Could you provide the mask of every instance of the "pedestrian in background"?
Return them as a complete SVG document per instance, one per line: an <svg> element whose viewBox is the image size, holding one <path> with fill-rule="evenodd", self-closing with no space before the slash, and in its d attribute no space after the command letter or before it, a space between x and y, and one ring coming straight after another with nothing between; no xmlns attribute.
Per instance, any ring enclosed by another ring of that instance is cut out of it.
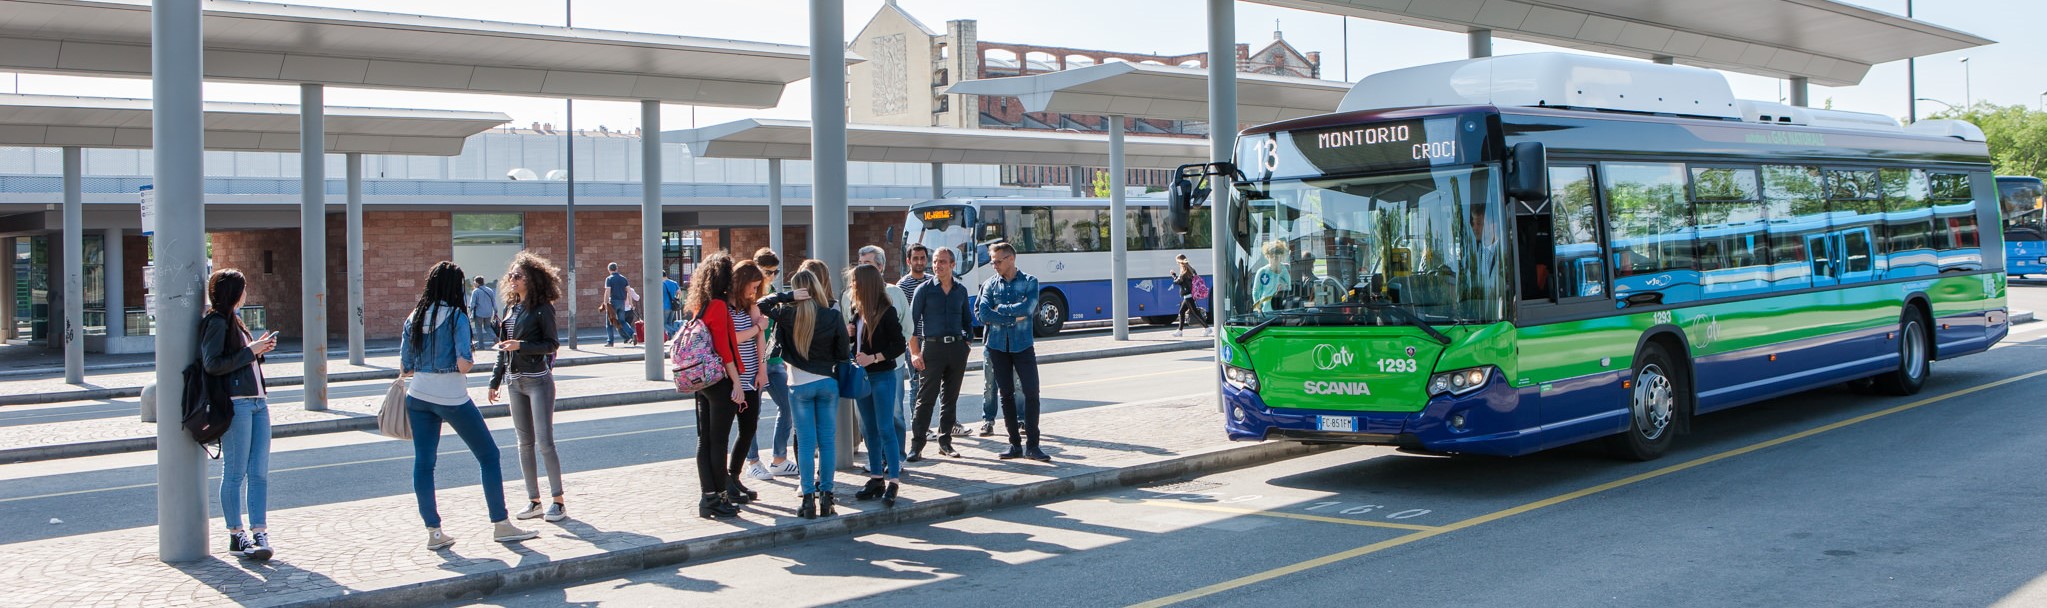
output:
<svg viewBox="0 0 2047 608"><path fill-rule="evenodd" d="M605 290L606 298L600 306L606 316L607 332L607 347L615 346L614 332L624 336L630 342L631 320L625 313L625 304L630 286L630 281L620 273L618 264L614 262L607 265L609 274L605 281Z"/></svg>
<svg viewBox="0 0 2047 608"><path fill-rule="evenodd" d="M1033 340L1032 312L1036 310L1039 297L1039 286L1036 278L1016 268L1014 248L1006 242L999 242L989 247L990 261L997 274L984 282L976 308L976 316L986 328L986 363L999 386L1002 413L1006 420L1010 446L1001 459L1028 458L1045 462L1051 460L1040 448L1040 430L1038 426L1040 413L1039 379ZM1019 412L1016 396L1019 390L1024 404ZM1012 380L1021 379L1020 389Z"/></svg>
<svg viewBox="0 0 2047 608"><path fill-rule="evenodd" d="M686 310L709 331L712 344L725 369L725 378L696 392L697 451L696 462L701 496L697 515L706 518L734 517L738 512L737 504L726 491L730 486L727 474L726 447L738 411L746 402L739 366L738 340L728 302L732 296L733 263L731 257L722 253L710 256L697 266L686 301Z"/></svg>
<svg viewBox="0 0 2047 608"><path fill-rule="evenodd" d="M917 339L910 342L911 364L923 375L912 429L924 429L930 426L934 406L938 407L940 432L937 436L940 456L960 457L952 447L950 430L957 426L956 405L970 349L968 342L972 311L966 287L957 283L953 271L957 263L953 249L938 249L934 258L936 279L921 285L911 304L914 331ZM926 439L922 434L914 434L906 462L921 462Z"/></svg>
<svg viewBox="0 0 2047 608"><path fill-rule="evenodd" d="M1179 328L1172 334L1176 337L1182 336L1190 317L1199 323L1204 331L1204 336L1212 335L1212 328L1197 305L1196 284L1202 280L1186 256L1183 254L1176 256L1178 267L1171 275L1174 285L1179 288L1183 295L1178 314Z"/></svg>
<svg viewBox="0 0 2047 608"><path fill-rule="evenodd" d="M493 347L498 353L486 400L496 404L501 386L509 384L509 408L516 432L522 474L530 505L515 518L525 520L542 517L550 523L567 519L561 466L554 441L553 417L557 392L552 367L559 344L553 302L562 296L558 269L548 260L526 250L515 255L504 276L506 316L497 330L504 339ZM538 465L546 466L552 501L544 507L539 492Z"/></svg>
<svg viewBox="0 0 2047 608"><path fill-rule="evenodd" d="M797 514L805 518L835 515L834 487L836 414L839 391L835 377L836 365L848 360L851 346L843 318L828 303L829 285L807 268L796 272L790 281L793 289L760 299L759 306L779 326L776 334L789 372L795 419L795 443L802 503ZM803 267L809 268L815 260L806 261Z"/></svg>
<svg viewBox="0 0 2047 608"><path fill-rule="evenodd" d="M931 261L930 249L922 243L911 243L907 249L905 259L907 271L897 282L897 287L901 290L907 301L913 299L921 285L932 279L927 272ZM909 362L905 358L902 375L906 378L907 388L904 392L904 403L898 405L898 426L907 429L907 421L914 419L914 407L921 384L921 374L909 366ZM911 317L909 307L905 306L900 309L906 319L905 330L911 334L911 341L915 341L914 321ZM928 434L929 429L909 429L914 434Z"/></svg>
<svg viewBox="0 0 2047 608"><path fill-rule="evenodd" d="M245 302L246 277L233 268L214 271L207 281L208 312L200 322L200 360L205 373L222 378L233 407L233 416L226 432L220 439L222 468L219 498L228 532L228 549L231 554L258 560L269 560L274 554L267 532L267 485L272 434L262 363L265 355L277 347L277 333L273 331L257 340L240 319L239 310ZM242 527L245 498L249 528Z"/></svg>
<svg viewBox="0 0 2047 608"><path fill-rule="evenodd" d="M663 313L663 333L661 339L664 343L669 335L673 335L679 327L680 321L675 308L681 297L681 285L674 278L674 272L664 272L662 305Z"/></svg>
<svg viewBox="0 0 2047 608"><path fill-rule="evenodd" d="M478 275L473 280L474 287L469 294L468 306L472 325L471 330L478 342L477 346L488 345L494 342L494 338L502 337L496 334L497 308L498 297L494 290L487 286L484 277Z"/></svg>
<svg viewBox="0 0 2047 608"><path fill-rule="evenodd" d="M866 443L869 481L855 497L859 500L884 499L885 506L893 506L899 489L904 435L897 423L898 402L901 385L897 362L908 350L898 309L885 293L897 288L885 282L877 266L863 263L849 273L851 309L855 327L852 334L855 346L854 363L864 368L871 391L856 402Z"/></svg>
<svg viewBox="0 0 2047 608"><path fill-rule="evenodd" d="M453 428L478 461L489 519L494 525L494 539L504 543L536 538L537 532L521 529L510 522L503 494L499 449L467 391L465 374L473 368L470 328L463 300L463 270L453 263L442 261L431 268L413 312L406 318L401 335L401 377L408 378L406 404L416 457L412 480L420 514L428 530L427 548L438 551L454 544L454 538L444 534L436 503L434 473L443 421Z"/></svg>
<svg viewBox="0 0 2047 608"><path fill-rule="evenodd" d="M757 493L745 487L740 480L742 468L748 459L757 459L751 448L758 427L761 405L761 391L767 382L760 355L766 351L765 340L767 323L756 303L763 294L765 276L753 260L743 260L734 265L730 291L726 299L727 309L735 333L739 388L744 392L744 400L737 409L734 425L738 436L733 443L726 482L728 500L737 504L747 504L758 497Z"/></svg>
<svg viewBox="0 0 2047 608"><path fill-rule="evenodd" d="M787 369L784 364L780 341L774 337L778 327L771 317L767 317L766 333L769 347L768 358L764 364L767 380L767 395L777 405L778 411L771 439L772 461L764 467L760 461L757 440L746 449L749 458L748 475L758 480L768 480L776 476L796 475L798 471L794 463L787 459L793 424L793 414L790 408L791 400ZM780 261L779 256L771 249L763 247L755 252L753 259L765 277L759 294L753 297L764 297L776 290Z"/></svg>

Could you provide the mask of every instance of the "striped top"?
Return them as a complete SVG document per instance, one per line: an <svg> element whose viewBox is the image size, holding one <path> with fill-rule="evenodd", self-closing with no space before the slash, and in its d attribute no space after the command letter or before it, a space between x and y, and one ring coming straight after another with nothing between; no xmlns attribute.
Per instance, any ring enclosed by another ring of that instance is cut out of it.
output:
<svg viewBox="0 0 2047 608"><path fill-rule="evenodd" d="M737 345L738 357L737 366L739 373L739 384L742 390L747 391L760 390L753 384L760 362L755 339L739 340ZM750 314L744 310L736 307L727 307L735 333L743 333L756 327Z"/></svg>
<svg viewBox="0 0 2047 608"><path fill-rule="evenodd" d="M914 304L914 298L917 290L921 285L934 279L933 275L927 273L921 278L916 278L908 274L903 275L897 284L901 289L907 300L906 304ZM906 329L912 330L912 335L921 335L921 325L914 317L909 310L898 311L907 319L911 320L912 326Z"/></svg>
<svg viewBox="0 0 2047 608"><path fill-rule="evenodd" d="M508 309L506 317L499 328L499 336L501 340L510 340L514 335L516 319L523 313L523 307L516 305ZM507 380L521 378L544 378L550 376L554 357L550 354L546 359L546 363L540 371L526 372L519 372L508 369L506 375Z"/></svg>

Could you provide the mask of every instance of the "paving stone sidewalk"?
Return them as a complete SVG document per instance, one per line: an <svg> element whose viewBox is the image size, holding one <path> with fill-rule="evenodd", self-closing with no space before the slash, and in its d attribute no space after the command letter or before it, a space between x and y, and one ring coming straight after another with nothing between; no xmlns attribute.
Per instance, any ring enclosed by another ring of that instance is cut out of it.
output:
<svg viewBox="0 0 2047 608"><path fill-rule="evenodd" d="M1056 458L1052 464L994 459L998 443L976 438L959 440L965 459L942 458L906 465L902 499L894 510L850 499L865 477L841 471L836 492L845 499L839 518L796 519L793 478L749 482L762 496L736 520L700 520L693 511L698 493L692 460L571 473L566 477L572 519L558 523L520 522L543 535L526 543L493 543L478 486L440 489L438 499L445 530L459 541L451 549L428 552L407 477L385 480L385 497L272 512L270 529L279 554L265 564L225 556L218 518L209 523L213 555L197 562L169 565L158 562L154 526L0 546L11 559L0 561L0 585L17 606L145 606L406 605L600 575L715 557L787 543L1109 487L1177 477L1201 470L1263 461L1306 452L1294 444L1233 444L1222 439L1218 412L1210 396L1172 398L1046 415L1045 450ZM468 457L443 457L441 467L473 468ZM518 479L507 479L508 497L519 507Z"/></svg>

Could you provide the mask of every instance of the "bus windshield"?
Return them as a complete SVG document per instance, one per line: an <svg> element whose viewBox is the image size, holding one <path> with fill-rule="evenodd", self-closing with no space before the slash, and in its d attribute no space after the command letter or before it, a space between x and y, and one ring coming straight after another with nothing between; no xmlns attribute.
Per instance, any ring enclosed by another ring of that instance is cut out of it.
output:
<svg viewBox="0 0 2047 608"><path fill-rule="evenodd" d="M2047 224L2043 224L2043 211L2042 207L2043 183L2041 179L2032 177L1997 177L1996 181L1998 185L2006 233L2018 232L2006 240L2043 240L2043 233L2047 233Z"/></svg>
<svg viewBox="0 0 2047 608"><path fill-rule="evenodd" d="M1501 195L1488 167L1478 166L1381 176L1326 179L1292 179L1237 184L1233 210L1238 242L1232 248L1237 282L1229 297L1230 325L1258 325L1282 316L1286 325L1377 325L1493 323L1504 319L1510 295Z"/></svg>
<svg viewBox="0 0 2047 608"><path fill-rule="evenodd" d="M956 262L953 274L964 278L976 265L974 233L976 218L975 208L967 205L931 205L916 207L908 214L904 231L902 259L908 260L908 247L912 244L921 243L931 250L934 262L940 249L949 249L953 251Z"/></svg>

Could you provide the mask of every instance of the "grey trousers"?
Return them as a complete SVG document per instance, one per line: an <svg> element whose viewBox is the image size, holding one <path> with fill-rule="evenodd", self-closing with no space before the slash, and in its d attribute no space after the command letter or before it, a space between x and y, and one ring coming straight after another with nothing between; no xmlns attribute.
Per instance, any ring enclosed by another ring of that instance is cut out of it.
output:
<svg viewBox="0 0 2047 608"><path fill-rule="evenodd" d="M553 432L553 417L556 394L555 382L551 374L537 378L512 377L508 381L509 407L515 428L521 467L529 500L537 501L541 499L536 460L545 461L553 497L563 497L562 469L557 455Z"/></svg>

